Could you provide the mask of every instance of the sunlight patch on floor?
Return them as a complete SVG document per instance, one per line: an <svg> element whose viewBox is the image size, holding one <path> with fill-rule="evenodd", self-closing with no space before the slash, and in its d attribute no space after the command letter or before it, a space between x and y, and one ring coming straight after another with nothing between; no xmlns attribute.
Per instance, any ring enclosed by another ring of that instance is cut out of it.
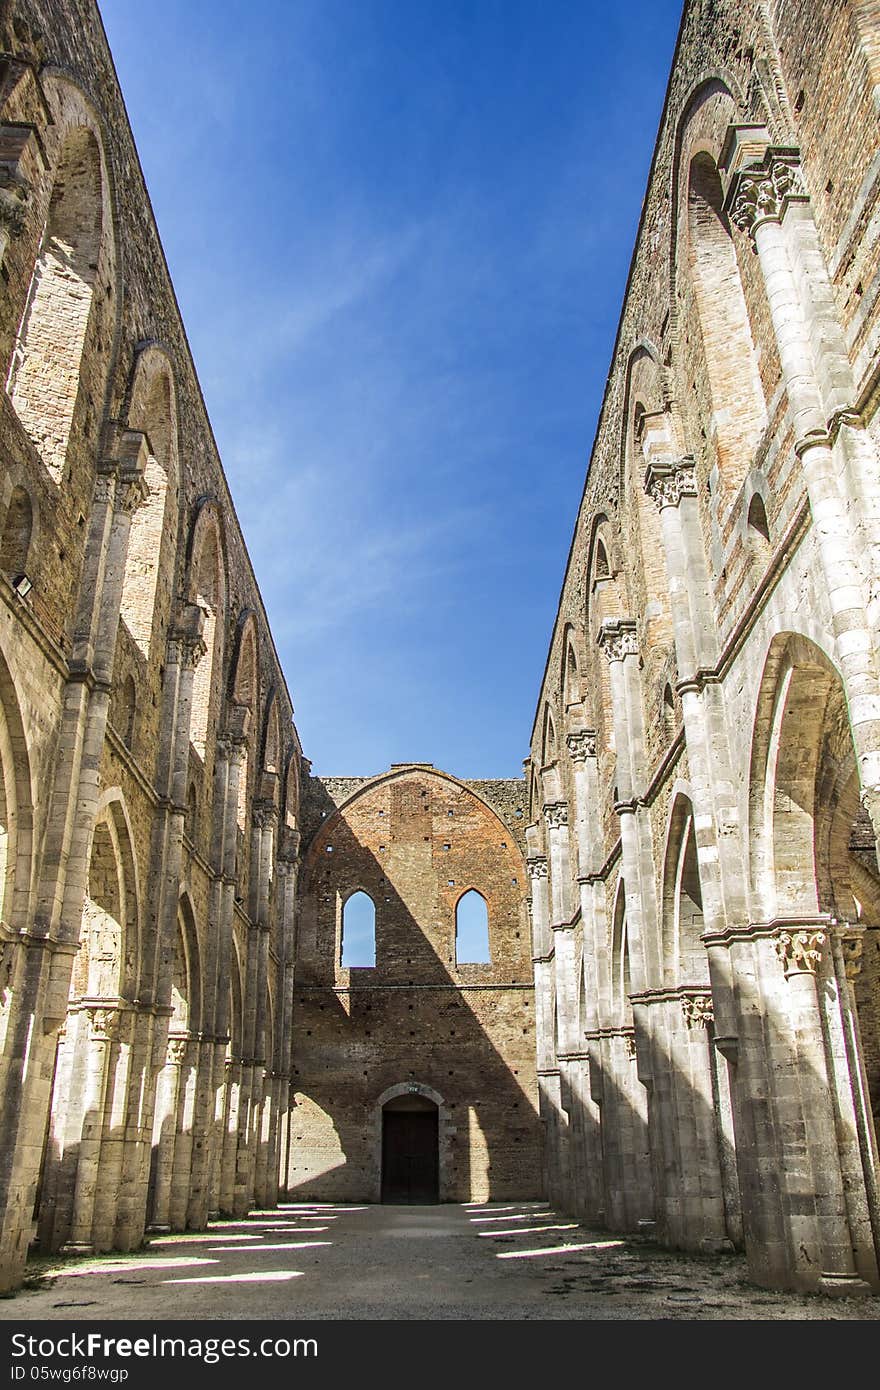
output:
<svg viewBox="0 0 880 1390"><path fill-rule="evenodd" d="M586 1250L605 1249L623 1246L624 1241L606 1241L564 1245L528 1250L509 1251L496 1254L495 1258L500 1260L539 1257L549 1255L567 1254Z"/></svg>

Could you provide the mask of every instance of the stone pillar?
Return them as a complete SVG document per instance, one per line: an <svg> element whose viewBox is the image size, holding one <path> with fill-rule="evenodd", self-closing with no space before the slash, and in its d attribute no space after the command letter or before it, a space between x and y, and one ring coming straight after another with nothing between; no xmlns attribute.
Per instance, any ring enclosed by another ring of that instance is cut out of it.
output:
<svg viewBox="0 0 880 1390"><path fill-rule="evenodd" d="M300 836L297 831L287 831L277 865L282 992L280 1026L278 1030L279 1114L276 1148L271 1170L275 1176L276 1200L279 1193L279 1182L285 1196L289 1158L290 1127L291 1067L294 1018L294 997L296 950L296 907Z"/></svg>
<svg viewBox="0 0 880 1390"><path fill-rule="evenodd" d="M41 1197L40 1238L54 1248L68 1239L92 1249L95 1234L84 1226L94 1213L105 1114L83 1108L107 1097L108 1039L91 1035L81 1022L70 1028L57 1057L56 1080L52 1086L55 1033L67 1014L73 958L79 947L93 831L99 793L98 778L105 733L123 579L132 514L146 496L143 474L146 457L142 435L123 435L117 458L100 460L97 469L57 754L49 796L49 813L32 932L28 935L24 977L16 983L7 1035L6 1056L21 1063L6 1071L2 1101L6 1139L0 1161L0 1206L4 1213L0 1243L0 1278L6 1288L17 1282L30 1238L37 1169L34 1158L47 1138ZM96 1029L115 1014L119 999L92 999ZM58 1091L58 1076L66 1070L73 1089ZM67 1137L63 1155L59 1150L58 1135L62 1127ZM54 1094L55 1116L49 1119ZM87 1166L78 1174L80 1158Z"/></svg>
<svg viewBox="0 0 880 1390"><path fill-rule="evenodd" d="M239 1095L242 1039L236 1039L237 1056L224 1039L233 1037L233 1022L229 1014L229 986L233 965L233 925L237 879L237 816L240 780L248 744L250 713L245 706L232 706L228 713L225 733L217 742L215 769L215 820L212 853L217 872L214 905L217 916L215 973L214 977L216 1048L213 1084L215 1101L210 1160L209 1211L232 1214L238 1132Z"/></svg>
<svg viewBox="0 0 880 1390"><path fill-rule="evenodd" d="M157 771L157 789L160 797L153 842L155 948L154 998L166 1009L171 999L174 950L177 936L188 776L192 696L195 668L207 651L201 635L205 616L198 604L181 606L167 644L163 684L163 723ZM154 1229L185 1229L192 1146L192 1073L195 1057L191 1048L179 1046L181 1034L169 1038L163 1019L157 1021L153 1039L153 1068L158 1077L158 1095L172 1108L165 1113L160 1105L153 1128L153 1143L155 1147L153 1197L150 1219ZM173 1198L171 1173L175 1176Z"/></svg>
<svg viewBox="0 0 880 1390"><path fill-rule="evenodd" d="M153 1162L150 1231L157 1233L171 1231L171 1197L180 1104L181 1073L187 1050L187 1037L170 1034L167 1042L165 1064L158 1076L153 1133Z"/></svg>
<svg viewBox="0 0 880 1390"><path fill-rule="evenodd" d="M794 244L784 225L789 208L807 201L800 174L797 150L771 146L765 132L754 127L733 127L729 133L722 159L729 177L725 205L732 224L750 235L761 265L799 457L810 502L815 537L832 614L836 660L842 674L858 762L863 799L871 815L876 837L880 835L880 683L878 679L877 614L869 616L871 584L876 588L878 573L866 573L865 543L857 522L861 510L871 507L877 481L861 477L858 495L848 495L845 479L851 460L843 456L829 427L814 350L817 341L810 325L816 316L812 298L805 303L798 277L792 252Z"/></svg>
<svg viewBox="0 0 880 1390"><path fill-rule="evenodd" d="M830 919L819 917L794 921L785 919L705 935L711 953L730 952L732 976L737 980L737 1035L719 1037L718 1042L737 1067L737 1149L746 1247L752 1279L768 1286L853 1295L879 1286L862 1179L852 1188L852 1172L859 1146L849 1087L835 1071L846 1051L841 1034L845 1026L832 958L825 962Z"/></svg>

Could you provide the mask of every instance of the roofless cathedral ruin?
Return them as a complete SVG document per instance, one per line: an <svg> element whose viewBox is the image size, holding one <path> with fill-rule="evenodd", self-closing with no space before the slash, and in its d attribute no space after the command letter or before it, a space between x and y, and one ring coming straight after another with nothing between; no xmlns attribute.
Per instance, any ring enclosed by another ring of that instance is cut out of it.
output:
<svg viewBox="0 0 880 1390"><path fill-rule="evenodd" d="M546 664L524 780L474 782L414 763L371 777L313 777L199 391L99 16L91 0L7 0L0 4L0 1165L0 1287L20 1283L28 1249L133 1250L150 1230L185 1230L289 1196L380 1201L464 1201L541 1196L597 1227L649 1231L670 1248L746 1251L753 1279L768 1286L848 1294L880 1291L877 1123L880 1100L880 663L880 19L871 0L689 0L685 7L609 377Z"/></svg>

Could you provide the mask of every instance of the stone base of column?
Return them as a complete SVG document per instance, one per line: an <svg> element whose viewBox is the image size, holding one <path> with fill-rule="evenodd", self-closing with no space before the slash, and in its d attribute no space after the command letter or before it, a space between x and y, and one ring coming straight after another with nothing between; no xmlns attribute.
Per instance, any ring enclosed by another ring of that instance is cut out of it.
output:
<svg viewBox="0 0 880 1390"><path fill-rule="evenodd" d="M656 1221L653 1219L643 1219L638 1219L637 1226L639 1234L649 1237L653 1237L656 1232Z"/></svg>
<svg viewBox="0 0 880 1390"><path fill-rule="evenodd" d="M146 1228L145 1235L162 1235L171 1233L172 1229L171 1224L159 1223L150 1223Z"/></svg>
<svg viewBox="0 0 880 1390"><path fill-rule="evenodd" d="M95 1245L91 1242L66 1242L59 1247L59 1253L66 1255L93 1255L97 1253Z"/></svg>
<svg viewBox="0 0 880 1390"><path fill-rule="evenodd" d="M823 1273L817 1284L817 1291L830 1297L855 1297L872 1296L873 1291L867 1282L853 1274L829 1273Z"/></svg>

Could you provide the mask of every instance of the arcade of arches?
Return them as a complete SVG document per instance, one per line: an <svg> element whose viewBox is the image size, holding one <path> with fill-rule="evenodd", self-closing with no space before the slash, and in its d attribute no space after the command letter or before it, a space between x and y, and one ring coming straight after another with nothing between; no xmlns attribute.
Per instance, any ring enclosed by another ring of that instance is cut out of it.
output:
<svg viewBox="0 0 880 1390"><path fill-rule="evenodd" d="M521 780L463 781L422 763L370 777L313 777L203 405L96 7L53 0L0 2L0 939L0 1289L19 1284L28 1250L134 1250L151 1230L189 1231L283 1197L401 1202L541 1197L595 1227L652 1233L670 1248L746 1252L753 1280L774 1287L860 1295L880 1292L880 868L880 244L880 19L863 0L687 0L598 428Z"/></svg>

